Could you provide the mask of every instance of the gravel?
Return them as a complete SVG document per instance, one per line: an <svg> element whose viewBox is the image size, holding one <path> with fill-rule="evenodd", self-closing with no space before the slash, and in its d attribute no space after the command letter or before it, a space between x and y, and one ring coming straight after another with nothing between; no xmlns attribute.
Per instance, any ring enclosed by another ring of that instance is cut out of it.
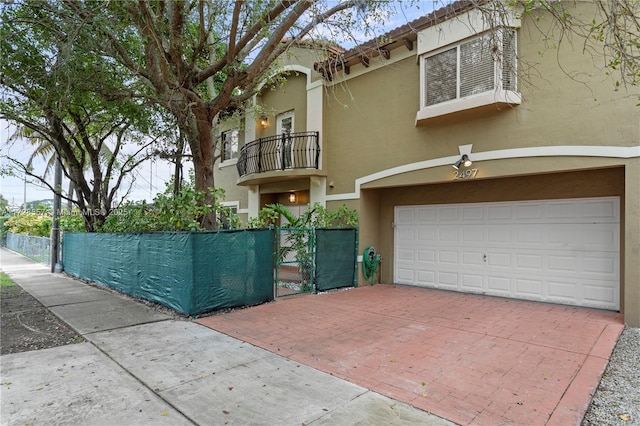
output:
<svg viewBox="0 0 640 426"><path fill-rule="evenodd" d="M628 426L633 425L640 425L640 328L634 328L626 327L617 343L611 358L585 416L581 426L609 425L613 426L620 425Z"/></svg>

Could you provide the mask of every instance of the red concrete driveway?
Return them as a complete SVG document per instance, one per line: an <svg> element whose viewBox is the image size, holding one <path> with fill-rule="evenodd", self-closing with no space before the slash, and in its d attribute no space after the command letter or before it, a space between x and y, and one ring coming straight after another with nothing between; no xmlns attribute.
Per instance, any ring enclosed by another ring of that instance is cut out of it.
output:
<svg viewBox="0 0 640 426"><path fill-rule="evenodd" d="M323 294L298 296L255 307L199 319L199 323L224 333L463 425L489 425L506 424L529 425L567 425L580 423L623 327L623 316L615 312L505 299L394 285L377 285Z"/></svg>

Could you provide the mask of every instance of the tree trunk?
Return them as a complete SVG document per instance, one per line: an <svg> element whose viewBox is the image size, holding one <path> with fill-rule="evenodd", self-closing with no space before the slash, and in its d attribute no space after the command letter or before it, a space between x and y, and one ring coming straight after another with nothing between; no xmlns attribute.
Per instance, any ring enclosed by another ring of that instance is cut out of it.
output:
<svg viewBox="0 0 640 426"><path fill-rule="evenodd" d="M176 197L182 188L182 180L183 174L182 161L184 153L184 137L181 131L180 134L174 157L175 165L174 174L173 193Z"/></svg>
<svg viewBox="0 0 640 426"><path fill-rule="evenodd" d="M203 204L213 206L215 201L212 195L211 191L214 187L213 161L214 155L214 144L211 120L209 117L208 110L204 108L194 109L196 125L191 127L196 129L196 135L189 134L189 142L192 150L195 176L195 190L204 191L206 195ZM216 213L214 209L213 211L201 219L201 224L204 229L212 230L217 229Z"/></svg>

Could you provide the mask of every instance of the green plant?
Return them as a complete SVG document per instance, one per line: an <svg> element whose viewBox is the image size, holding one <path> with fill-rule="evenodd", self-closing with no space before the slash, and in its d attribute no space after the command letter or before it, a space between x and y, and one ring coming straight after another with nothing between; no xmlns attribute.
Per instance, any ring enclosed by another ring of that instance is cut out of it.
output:
<svg viewBox="0 0 640 426"><path fill-rule="evenodd" d="M60 220L60 230L68 232L86 232L84 217L79 213L78 209L74 209L71 213L65 213L61 215Z"/></svg>
<svg viewBox="0 0 640 426"><path fill-rule="evenodd" d="M195 190L192 184L185 184L176 195L169 188L163 193L157 195L152 205L145 202L128 202L121 206L109 215L99 230L100 232L121 233L125 232L134 233L160 231L204 231L203 218L208 217L211 212L215 212L219 229L240 228L240 218L227 206L222 205L219 200L224 198L224 190L220 188L211 188L213 203L208 205L203 202L206 195L204 191Z"/></svg>
<svg viewBox="0 0 640 426"><path fill-rule="evenodd" d="M334 210L330 210L316 202L313 206L307 205L305 212L299 217L294 215L288 210L286 206L279 204L268 204L260 210L257 218L251 218L248 223L247 228L259 228L273 226L277 225L281 215L287 219L288 223L286 227L338 228L341 227L356 227L358 223L358 215L356 211L348 208L343 204L338 208Z"/></svg>
<svg viewBox="0 0 640 426"><path fill-rule="evenodd" d="M10 216L6 215L8 216L1 216L0 219L0 238L5 238L7 232L6 221L12 217Z"/></svg>
<svg viewBox="0 0 640 426"><path fill-rule="evenodd" d="M51 216L42 214L23 212L19 212L19 213L6 220L5 225L8 232L20 234L25 234L44 237L49 237L51 230Z"/></svg>
<svg viewBox="0 0 640 426"><path fill-rule="evenodd" d="M344 204L335 210L329 210L325 207L318 204L314 206L316 217L314 227L323 228L358 227L358 216L357 211L347 208Z"/></svg>
<svg viewBox="0 0 640 426"><path fill-rule="evenodd" d="M10 286L14 286L16 285L6 273L0 273L0 287Z"/></svg>
<svg viewBox="0 0 640 426"><path fill-rule="evenodd" d="M278 255L276 262L284 262L291 254L295 254L295 258L302 276L302 286L301 291L308 291L311 287L311 260L313 228L356 227L358 218L357 211L348 209L344 204L335 210L329 210L317 203L312 206L308 205L303 213L299 216L294 215L286 206L279 204L270 204L261 209L258 217L252 223L250 220L250 226L255 227L276 225L281 215L288 223L282 226L280 246L275 250Z"/></svg>

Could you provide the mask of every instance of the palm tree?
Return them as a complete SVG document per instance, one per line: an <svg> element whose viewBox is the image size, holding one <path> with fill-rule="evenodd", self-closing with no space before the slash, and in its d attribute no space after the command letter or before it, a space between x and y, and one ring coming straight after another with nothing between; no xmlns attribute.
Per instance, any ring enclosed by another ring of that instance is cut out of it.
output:
<svg viewBox="0 0 640 426"><path fill-rule="evenodd" d="M45 168L41 178L45 180L49 177L54 169L57 156L55 149L51 143L42 135L35 131L25 126L21 126L9 137L9 142L14 143L18 140L25 140L35 148L29 157L25 166L29 170L33 170L35 161L39 158L45 160ZM66 197L67 203L67 210L70 214L74 201L74 192L76 197L82 196L76 190L76 186L73 179L69 179L69 184ZM107 145L104 143L101 147L100 155L105 162L112 157L113 153ZM83 171L87 171L91 164L85 163ZM64 158L60 157L63 162L65 162Z"/></svg>

